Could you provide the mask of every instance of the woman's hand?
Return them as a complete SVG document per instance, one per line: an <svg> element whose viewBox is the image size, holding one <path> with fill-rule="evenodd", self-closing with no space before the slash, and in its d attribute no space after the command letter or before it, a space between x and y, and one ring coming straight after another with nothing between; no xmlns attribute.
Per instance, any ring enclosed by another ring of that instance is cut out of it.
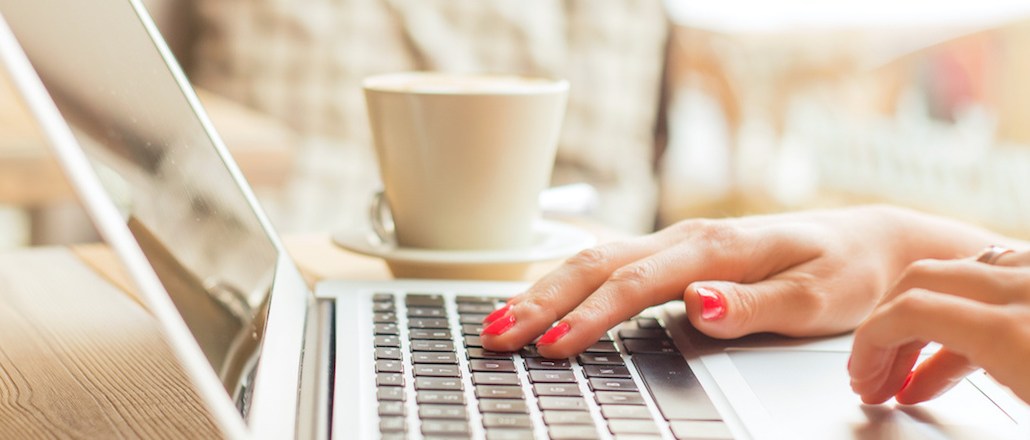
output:
<svg viewBox="0 0 1030 440"><path fill-rule="evenodd" d="M910 265L870 316L855 332L853 356L849 366L852 387L865 403L881 403L894 396L899 403L912 404L931 399L947 391L970 373L982 367L999 381L1007 385L1024 400L1030 402L1030 377L1027 373L1027 362L1030 358L1030 252L1003 254L992 266L970 259L946 261L924 260ZM939 343L944 347L913 369L922 348L930 341Z"/></svg>
<svg viewBox="0 0 1030 440"><path fill-rule="evenodd" d="M546 331L536 345L545 357L569 357L587 348L611 327L650 306L682 298L686 303L687 315L696 328L713 337L732 338L756 332L772 332L797 336L821 335L849 331L868 314L891 282L909 262L922 258L955 258L973 253L985 243L996 242L1001 238L969 226L890 207L864 207L847 209L721 220L689 220L640 238L605 245L579 253L486 319L482 337L485 348L501 351L515 351Z"/></svg>

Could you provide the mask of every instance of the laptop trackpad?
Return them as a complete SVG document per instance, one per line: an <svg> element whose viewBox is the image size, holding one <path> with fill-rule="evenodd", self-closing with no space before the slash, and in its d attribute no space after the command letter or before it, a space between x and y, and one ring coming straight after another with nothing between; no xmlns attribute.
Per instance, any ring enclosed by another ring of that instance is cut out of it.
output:
<svg viewBox="0 0 1030 440"><path fill-rule="evenodd" d="M932 401L913 406L896 405L892 400L882 405L864 405L850 389L846 366L849 354L845 352L742 350L727 350L727 354L760 405L767 413L766 421L775 425L772 430L806 438L908 439L937 438L993 438L1019 435L1015 422L969 381L965 380L945 395ZM748 414L740 414L747 420Z"/></svg>

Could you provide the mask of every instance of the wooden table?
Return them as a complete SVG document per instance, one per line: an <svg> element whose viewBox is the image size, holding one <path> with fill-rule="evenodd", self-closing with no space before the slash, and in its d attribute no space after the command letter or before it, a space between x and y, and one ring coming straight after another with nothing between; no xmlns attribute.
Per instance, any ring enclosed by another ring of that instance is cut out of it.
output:
<svg viewBox="0 0 1030 440"><path fill-rule="evenodd" d="M0 254L0 438L215 438L218 432L163 339L156 322L134 295L135 288L112 252L101 244L69 248L59 247L34 248ZM382 260L356 255L335 247L325 235L288 237L285 244L310 283L329 278L362 279L386 279L390 276ZM529 278L537 277L557 264L553 261L532 266Z"/></svg>

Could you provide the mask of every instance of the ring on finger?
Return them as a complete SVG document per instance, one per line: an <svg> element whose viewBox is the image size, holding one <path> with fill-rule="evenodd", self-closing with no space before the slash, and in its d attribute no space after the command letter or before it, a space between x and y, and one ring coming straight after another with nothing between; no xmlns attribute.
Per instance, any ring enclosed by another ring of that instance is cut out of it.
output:
<svg viewBox="0 0 1030 440"><path fill-rule="evenodd" d="M1014 252L1012 249L996 245L990 245L978 254L976 261L982 263L990 265L994 265L1000 257L1006 254Z"/></svg>

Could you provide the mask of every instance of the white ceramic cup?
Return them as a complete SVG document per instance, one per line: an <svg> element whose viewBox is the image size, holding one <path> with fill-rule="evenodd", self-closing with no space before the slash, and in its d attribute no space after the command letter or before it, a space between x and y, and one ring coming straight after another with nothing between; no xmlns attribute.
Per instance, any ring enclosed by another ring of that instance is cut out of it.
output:
<svg viewBox="0 0 1030 440"><path fill-rule="evenodd" d="M384 191L375 197L369 216L380 237L404 247L455 250L524 248L533 245L533 223L539 218L538 197L550 179L569 86L566 81L512 76L410 72L367 77L363 85Z"/></svg>

